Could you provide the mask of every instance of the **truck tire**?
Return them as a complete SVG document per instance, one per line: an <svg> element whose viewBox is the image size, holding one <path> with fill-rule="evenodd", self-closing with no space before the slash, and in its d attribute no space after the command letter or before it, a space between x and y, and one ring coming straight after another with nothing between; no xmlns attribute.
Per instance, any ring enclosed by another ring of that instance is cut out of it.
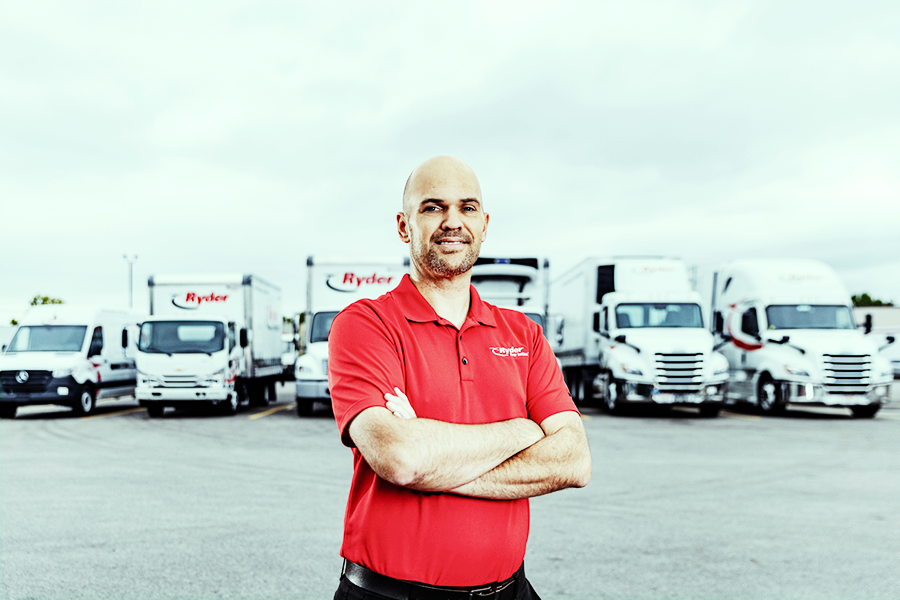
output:
<svg viewBox="0 0 900 600"><path fill-rule="evenodd" d="M611 379L606 381L603 388L604 392L603 396L604 408L611 414L622 414L621 404L617 400L618 392L620 385L616 380Z"/></svg>
<svg viewBox="0 0 900 600"><path fill-rule="evenodd" d="M704 418L713 418L718 417L721 410L721 406L715 405L705 406L701 405L698 409L699 415Z"/></svg>
<svg viewBox="0 0 900 600"><path fill-rule="evenodd" d="M239 402L237 394L231 394L229 400L221 401L218 405L218 409L219 407L221 413L226 416L232 416L237 414L239 406Z"/></svg>
<svg viewBox="0 0 900 600"><path fill-rule="evenodd" d="M268 396L268 384L264 382L257 382L249 384L250 400L250 405L257 407L265 407L269 405L270 399Z"/></svg>
<svg viewBox="0 0 900 600"><path fill-rule="evenodd" d="M162 418L164 414L165 410L165 406L156 402L150 402L146 404L148 416L151 418Z"/></svg>
<svg viewBox="0 0 900 600"><path fill-rule="evenodd" d="M96 403L96 395L92 387L86 384L82 389L77 402L72 407L74 412L79 415L88 415L94 411Z"/></svg>
<svg viewBox="0 0 900 600"><path fill-rule="evenodd" d="M308 417L313 415L314 411L314 406L315 402L313 399L305 398L306 399L297 398L296 403L297 413L298 417Z"/></svg>
<svg viewBox="0 0 900 600"><path fill-rule="evenodd" d="M268 398L267 396L268 403L272 403L277 401L277 394L276 385L277 381L273 378L268 384Z"/></svg>
<svg viewBox="0 0 900 600"><path fill-rule="evenodd" d="M784 413L786 405L782 397L781 386L776 383L768 374L763 374L760 378L757 387L757 406L763 414L771 415Z"/></svg>
<svg viewBox="0 0 900 600"><path fill-rule="evenodd" d="M0 419L14 419L15 417L18 406L15 404L10 404L4 403L0 405Z"/></svg>
<svg viewBox="0 0 900 600"><path fill-rule="evenodd" d="M855 406L851 407L851 411L855 419L856 418L874 418L882 406L880 403L872 403L872 404L861 406Z"/></svg>

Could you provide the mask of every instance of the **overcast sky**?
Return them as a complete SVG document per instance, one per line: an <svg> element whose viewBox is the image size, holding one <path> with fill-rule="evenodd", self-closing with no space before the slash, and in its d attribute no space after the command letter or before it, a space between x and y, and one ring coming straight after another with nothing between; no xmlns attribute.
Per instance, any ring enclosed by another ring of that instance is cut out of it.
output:
<svg viewBox="0 0 900 600"><path fill-rule="evenodd" d="M134 267L135 309L147 309L147 275L176 272L239 272L256 274L282 288L286 315L304 308L303 272L306 256L402 257L408 250L396 237L394 219L406 177L419 162L435 154L453 153L470 163L480 178L491 223L483 255L547 255L556 274L587 256L662 254L706 265L744 257L805 257L823 260L837 269L852 292L900 301L900 2L463 2L448 3L247 1L54 1L5 2L0 15L0 323L20 315L37 292L73 303L128 306L126 253L139 255Z"/></svg>

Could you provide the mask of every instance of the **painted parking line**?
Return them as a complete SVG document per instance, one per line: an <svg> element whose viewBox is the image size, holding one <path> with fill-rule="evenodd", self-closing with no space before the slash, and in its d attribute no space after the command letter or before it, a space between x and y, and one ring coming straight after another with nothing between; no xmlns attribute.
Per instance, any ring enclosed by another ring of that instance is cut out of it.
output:
<svg viewBox="0 0 900 600"><path fill-rule="evenodd" d="M248 420L253 420L268 416L274 413L279 411L291 409L296 407L296 401L288 404L274 407L264 411L248 416Z"/></svg>
<svg viewBox="0 0 900 600"><path fill-rule="evenodd" d="M96 419L131 414L139 412L146 411L146 407L139 407L137 408L133 408L107 413L87 416L79 418L82 420L92 419Z"/></svg>
<svg viewBox="0 0 900 600"><path fill-rule="evenodd" d="M734 413L726 411L722 411L720 414L721 417L743 419L745 420L756 421L760 420L761 416L750 415L738 413Z"/></svg>

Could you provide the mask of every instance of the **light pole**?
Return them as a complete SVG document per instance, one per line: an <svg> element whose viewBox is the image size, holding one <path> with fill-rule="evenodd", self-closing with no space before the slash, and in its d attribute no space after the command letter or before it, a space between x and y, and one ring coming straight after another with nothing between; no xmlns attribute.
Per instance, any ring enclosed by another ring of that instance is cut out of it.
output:
<svg viewBox="0 0 900 600"><path fill-rule="evenodd" d="M128 274L129 309L133 309L133 263L137 260L138 256L135 254L131 255L123 254L123 258L128 262L129 269Z"/></svg>

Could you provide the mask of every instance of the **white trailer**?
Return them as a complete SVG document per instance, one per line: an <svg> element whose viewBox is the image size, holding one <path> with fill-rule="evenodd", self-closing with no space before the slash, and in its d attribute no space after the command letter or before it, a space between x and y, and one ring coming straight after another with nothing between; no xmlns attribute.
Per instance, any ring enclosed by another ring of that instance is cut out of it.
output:
<svg viewBox="0 0 900 600"><path fill-rule="evenodd" d="M499 307L520 311L539 324L546 334L549 295L549 263L548 259L530 258L500 258L478 257L471 271L471 283L483 300Z"/></svg>
<svg viewBox="0 0 900 600"><path fill-rule="evenodd" d="M331 403L327 377L328 350L327 341L333 319L344 308L355 301L366 298L376 298L395 288L408 270L408 258L402 261L342 262L316 261L311 255L307 260L307 307L301 334L304 351L296 360L295 373L296 399L298 416L309 416L313 412L315 401Z"/></svg>
<svg viewBox="0 0 900 600"><path fill-rule="evenodd" d="M227 414L234 414L245 399L254 405L264 406L275 399L275 383L283 377L281 295L278 288L253 275L229 274L203 274L198 275L156 275L148 279L151 316L141 326L137 357L138 377L136 396L152 418L162 416L166 407L185 406L192 403L212 404Z"/></svg>
<svg viewBox="0 0 900 600"><path fill-rule="evenodd" d="M893 370L874 336L866 335L854 323L850 295L835 271L826 264L814 260L760 259L732 261L714 276L712 290L713 330L730 365L728 400L752 402L764 413L779 413L789 405L810 405L848 407L856 417L872 418L889 399Z"/></svg>
<svg viewBox="0 0 900 600"><path fill-rule="evenodd" d="M136 380L134 339L137 328L143 317L126 311L67 305L41 305L33 307L25 314L0 358L0 418L14 418L19 406L45 404L70 406L77 414L93 413L98 399L132 395Z"/></svg>
<svg viewBox="0 0 900 600"><path fill-rule="evenodd" d="M679 405L697 407L703 416L717 416L723 403L727 366L724 356L713 350L713 336L703 326L699 294L691 290L686 270L681 260L669 258L589 258L551 283L550 306L555 324L551 333L551 342L575 402L587 403L598 397L610 412L618 412L628 404Z"/></svg>

